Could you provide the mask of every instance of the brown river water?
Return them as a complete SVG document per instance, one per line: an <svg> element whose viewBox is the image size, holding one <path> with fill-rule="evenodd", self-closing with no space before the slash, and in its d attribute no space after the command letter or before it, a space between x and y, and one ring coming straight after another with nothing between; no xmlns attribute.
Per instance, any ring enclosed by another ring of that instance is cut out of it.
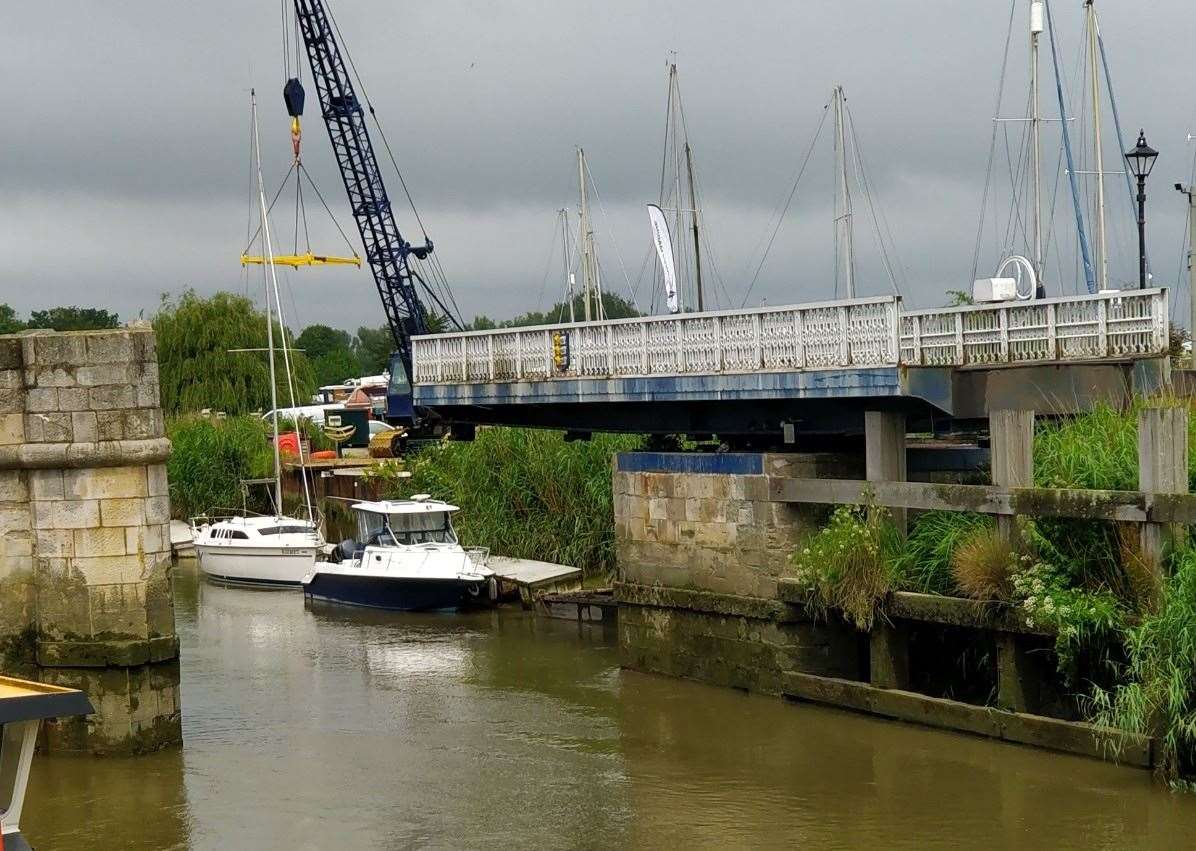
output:
<svg viewBox="0 0 1196 851"><path fill-rule="evenodd" d="M304 606L301 593L221 588L199 579L193 566L182 565L176 575L177 624L181 640L185 747L140 758L37 757L22 826L37 851L64 849L355 849L425 847L573 847L1044 848L1196 848L1196 797L1166 792L1135 770L619 669L614 633L508 610L468 615L410 616Z"/></svg>

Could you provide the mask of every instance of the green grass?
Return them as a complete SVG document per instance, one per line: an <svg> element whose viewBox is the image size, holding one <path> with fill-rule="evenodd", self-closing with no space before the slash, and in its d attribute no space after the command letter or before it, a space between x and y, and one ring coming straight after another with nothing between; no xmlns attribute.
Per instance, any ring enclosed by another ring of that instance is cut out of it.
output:
<svg viewBox="0 0 1196 851"><path fill-rule="evenodd" d="M489 547L494 554L548 561L580 567L588 577L609 573L615 566L611 458L614 453L638 448L640 437L596 435L589 441L566 442L561 433L530 429L480 428L473 442L443 442L420 450L407 464L411 479L391 478L385 488L390 496L405 496L424 491L462 508L455 521L461 541L467 545Z"/></svg>
<svg viewBox="0 0 1196 851"><path fill-rule="evenodd" d="M1166 580L1159 609L1125 631L1125 642L1129 660L1123 683L1109 690L1097 690L1092 699L1093 717L1099 725L1158 737L1161 745L1159 771L1169 781L1176 782L1196 769L1196 548L1187 546L1174 553L1172 560L1172 573Z"/></svg>
<svg viewBox="0 0 1196 851"><path fill-rule="evenodd" d="M980 514L942 511L930 511L920 515L912 522L907 540L894 557L896 581L901 590L943 595L952 594L956 589L952 574L952 557L958 545L978 529L992 526L991 520Z"/></svg>

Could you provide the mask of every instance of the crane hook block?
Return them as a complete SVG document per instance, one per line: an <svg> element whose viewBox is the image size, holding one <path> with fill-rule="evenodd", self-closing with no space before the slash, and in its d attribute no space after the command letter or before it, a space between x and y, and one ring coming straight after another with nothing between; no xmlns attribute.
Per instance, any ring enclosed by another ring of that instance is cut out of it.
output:
<svg viewBox="0 0 1196 851"><path fill-rule="evenodd" d="M286 81L283 91L284 101L289 115L293 117L298 117L303 114L305 95L304 89L299 79L295 78L291 78Z"/></svg>

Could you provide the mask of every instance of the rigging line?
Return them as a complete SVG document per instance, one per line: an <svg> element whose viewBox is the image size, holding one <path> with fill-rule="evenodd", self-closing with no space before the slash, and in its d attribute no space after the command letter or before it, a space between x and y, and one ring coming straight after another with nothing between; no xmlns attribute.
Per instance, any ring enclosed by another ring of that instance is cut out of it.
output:
<svg viewBox="0 0 1196 851"><path fill-rule="evenodd" d="M1087 288L1090 294L1096 294L1095 269L1092 263L1088 247L1071 149L1066 110L1063 96L1062 81L1059 68L1057 47L1050 4L1048 0L1044 5L1046 12L1048 30L1056 82L1064 147L1067 155L1068 166L1078 238L1083 259L1084 272Z"/></svg>
<svg viewBox="0 0 1196 851"><path fill-rule="evenodd" d="M1125 151L1127 146L1126 140L1122 131L1117 103L1114 93L1104 41L1099 26L1099 16L1097 16L1097 39L1108 93L1120 152ZM1136 207L1135 192L1128 168L1123 168L1128 197L1132 214L1136 222ZM1149 253L1147 252L1146 263L1149 276L1150 264Z"/></svg>
<svg viewBox="0 0 1196 851"><path fill-rule="evenodd" d="M295 167L293 163L288 170L283 179L267 210L267 214L271 213L276 203L285 189L291 172ZM247 244L246 250L259 235L262 229L261 223L250 238Z"/></svg>
<svg viewBox="0 0 1196 851"><path fill-rule="evenodd" d="M724 295L724 302L728 309L733 304L719 265L712 242L708 238L702 239L702 245L711 270ZM704 203L704 190L696 167L694 171L695 198L694 209L704 209L703 219L700 226L702 233L707 234L711 231L710 222Z"/></svg>
<svg viewBox="0 0 1196 851"><path fill-rule="evenodd" d="M379 133L390 160L425 241L427 240L427 232L408 188L406 182L394 156L384 130L378 120L372 102L356 68L355 61L341 32L330 3L326 3L326 9L342 51L347 59L355 81L365 101L372 120Z"/></svg>
<svg viewBox="0 0 1196 851"><path fill-rule="evenodd" d="M894 271L894 265L889 255L880 226L871 182L867 174L859 144L853 114L845 99L844 108L857 174L857 180L862 188L868 205L883 261L895 294L902 295L901 289ZM896 255L896 248L894 243L892 252Z"/></svg>
<svg viewBox="0 0 1196 851"><path fill-rule="evenodd" d="M989 194L991 186L998 134L998 124L995 117L1000 115L1007 75L1013 28L1017 4L1017 0L1012 0L1003 57L995 107L993 112L994 118L990 142L985 184L982 192L981 207L974 250L972 278L974 281L978 272Z"/></svg>
<svg viewBox="0 0 1196 851"><path fill-rule="evenodd" d="M744 307L756 282L782 224L793 199L801 179L804 174L826 121L829 110L829 103L824 106L822 116L812 140L806 152L791 190L780 214L775 227L742 301L740 307Z"/></svg>
<svg viewBox="0 0 1196 851"><path fill-rule="evenodd" d="M638 307L635 300L635 293L632 289L629 276L621 254L619 246L599 192L591 169L587 163L586 171L589 178L589 182L592 187L609 234L610 240L615 249L621 271L625 280L625 284L632 301L633 306Z"/></svg>
<svg viewBox="0 0 1196 851"><path fill-rule="evenodd" d="M294 232L294 248L293 253L298 255L298 245L299 227L300 211L302 203L301 192L301 182L297 177L295 184Z"/></svg>
<svg viewBox="0 0 1196 851"><path fill-rule="evenodd" d="M547 284L547 280L551 269L552 263L556 256L556 246L557 242L558 226L560 219L559 214L554 221L550 242L550 248L546 262L537 300L536 307L537 313L543 308L543 299Z"/></svg>
<svg viewBox="0 0 1196 851"><path fill-rule="evenodd" d="M354 256L359 256L357 251L346 232L340 225L325 199L304 165L300 162L299 167L329 217Z"/></svg>

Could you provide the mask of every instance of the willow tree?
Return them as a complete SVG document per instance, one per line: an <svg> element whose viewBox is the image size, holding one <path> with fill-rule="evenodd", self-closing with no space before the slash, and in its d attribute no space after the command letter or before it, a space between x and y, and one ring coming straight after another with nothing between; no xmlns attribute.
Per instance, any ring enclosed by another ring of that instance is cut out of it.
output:
<svg viewBox="0 0 1196 851"><path fill-rule="evenodd" d="M223 291L205 299L189 288L176 298L165 296L153 322L157 343L163 409L170 414L209 409L235 414L269 409L271 396L268 355L266 317L248 298ZM307 358L302 353L291 351L291 363L297 404L307 404L316 387L314 372ZM282 352L275 351L279 406L289 405ZM275 321L275 343L280 346L282 332ZM293 340L288 330L286 340Z"/></svg>

